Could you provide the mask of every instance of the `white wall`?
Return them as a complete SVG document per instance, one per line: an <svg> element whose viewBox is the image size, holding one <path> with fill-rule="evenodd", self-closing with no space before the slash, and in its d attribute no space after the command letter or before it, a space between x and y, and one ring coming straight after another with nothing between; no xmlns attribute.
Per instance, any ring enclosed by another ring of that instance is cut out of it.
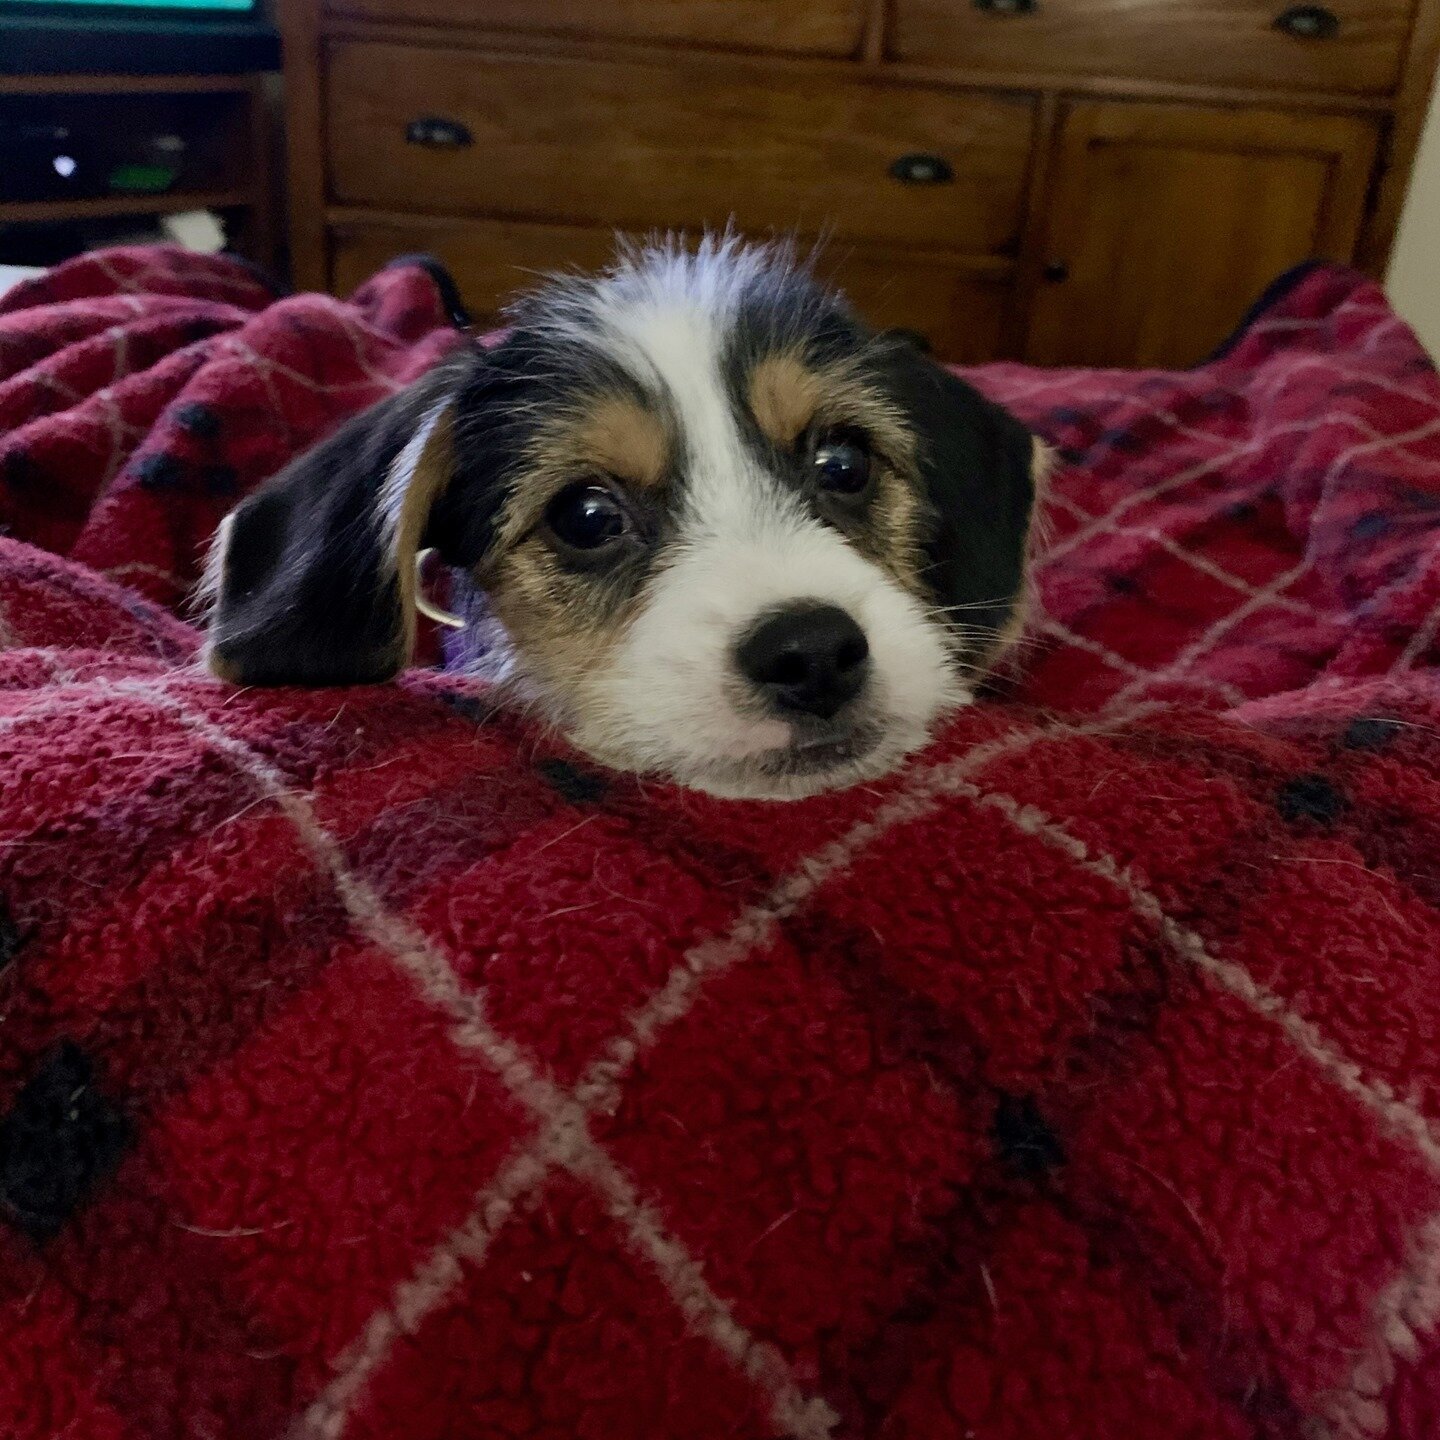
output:
<svg viewBox="0 0 1440 1440"><path fill-rule="evenodd" d="M1414 169L1409 192L1387 278L1387 287L1393 304L1435 356L1440 357L1440 87L1437 87Z"/></svg>

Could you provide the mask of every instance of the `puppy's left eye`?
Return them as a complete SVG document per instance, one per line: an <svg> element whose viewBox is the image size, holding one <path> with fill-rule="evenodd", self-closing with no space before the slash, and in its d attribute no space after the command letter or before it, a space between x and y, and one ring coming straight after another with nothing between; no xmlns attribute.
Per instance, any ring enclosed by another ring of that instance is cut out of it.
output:
<svg viewBox="0 0 1440 1440"><path fill-rule="evenodd" d="M858 497L868 488L871 475L871 457L860 438L841 435L829 435L818 438L812 453L812 464L817 483L823 489L839 496Z"/></svg>
<svg viewBox="0 0 1440 1440"><path fill-rule="evenodd" d="M613 547L633 532L630 515L615 495L605 487L591 483L569 485L552 499L545 513L545 523L554 538L567 550L595 555Z"/></svg>

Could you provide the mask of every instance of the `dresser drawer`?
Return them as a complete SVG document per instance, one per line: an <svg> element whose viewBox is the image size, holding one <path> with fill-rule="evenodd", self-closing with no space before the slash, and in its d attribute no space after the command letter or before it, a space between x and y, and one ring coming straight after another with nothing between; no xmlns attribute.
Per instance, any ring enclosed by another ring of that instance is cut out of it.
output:
<svg viewBox="0 0 1440 1440"><path fill-rule="evenodd" d="M496 30L689 43L724 48L845 56L858 48L863 21L863 0L656 0L331 0L330 10L373 19L473 26Z"/></svg>
<svg viewBox="0 0 1440 1440"><path fill-rule="evenodd" d="M996 0L997 9L984 9L973 0L895 0L892 52L899 59L999 72L1124 76L1137 79L1255 87L1384 92L1397 86L1415 0L1330 0L1326 6L1291 5L1287 0Z"/></svg>
<svg viewBox="0 0 1440 1440"><path fill-rule="evenodd" d="M535 285L540 274L570 267L594 271L613 258L615 244L612 232L581 227L476 220L410 223L398 220L360 220L333 225L329 237L329 279L331 290L344 296L400 255L429 253L448 269L472 318L482 329L500 324L502 306L518 292ZM924 335L939 356L962 364L991 360L998 354L1005 306L1010 292L1009 269L975 265L945 257L895 251L860 254L834 249L822 252L817 268L824 278L839 285L866 319L879 327L908 329Z"/></svg>
<svg viewBox="0 0 1440 1440"><path fill-rule="evenodd" d="M788 230L981 254L1010 253L1016 247L1033 125L1033 100L971 95L829 76L820 84L810 76L680 55L662 65L511 56L363 42L339 42L329 52L327 141L332 198L343 203L434 213L483 213L519 219L611 225L626 228L722 226L732 216L749 231ZM898 159L932 156L918 167L933 183L904 183L889 173ZM449 127L417 134L416 125L432 119Z"/></svg>

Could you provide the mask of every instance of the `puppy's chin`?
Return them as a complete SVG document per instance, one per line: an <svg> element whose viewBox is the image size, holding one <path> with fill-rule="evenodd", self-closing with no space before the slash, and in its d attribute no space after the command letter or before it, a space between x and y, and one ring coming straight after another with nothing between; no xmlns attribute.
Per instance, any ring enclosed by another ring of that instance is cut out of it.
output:
<svg viewBox="0 0 1440 1440"><path fill-rule="evenodd" d="M794 801L879 779L892 771L929 740L928 730L861 734L845 739L784 748L746 761L701 765L686 775L676 772L672 778L693 789L724 799L771 801Z"/></svg>
<svg viewBox="0 0 1440 1440"><path fill-rule="evenodd" d="M747 722L737 715L727 743L716 733L709 745L687 745L652 731L624 738L581 723L558 721L558 727L577 748L611 769L652 776L723 799L792 801L877 780L898 768L908 757L928 743L939 721L974 698L969 691L957 686L949 689L926 717L873 716L820 734L798 732L780 721Z"/></svg>

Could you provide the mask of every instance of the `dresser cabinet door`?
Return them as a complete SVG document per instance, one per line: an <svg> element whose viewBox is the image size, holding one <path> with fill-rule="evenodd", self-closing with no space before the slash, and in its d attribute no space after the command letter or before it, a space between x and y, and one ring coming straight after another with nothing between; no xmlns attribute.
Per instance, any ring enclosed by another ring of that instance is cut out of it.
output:
<svg viewBox="0 0 1440 1440"><path fill-rule="evenodd" d="M1378 136L1371 122L1352 117L1117 103L1080 103L1068 110L1061 128L1046 223L1044 266L1031 311L1026 358L1037 364L1178 367L1198 363L1227 336L1265 286L1289 267L1311 258L1350 261L1357 243Z"/></svg>

